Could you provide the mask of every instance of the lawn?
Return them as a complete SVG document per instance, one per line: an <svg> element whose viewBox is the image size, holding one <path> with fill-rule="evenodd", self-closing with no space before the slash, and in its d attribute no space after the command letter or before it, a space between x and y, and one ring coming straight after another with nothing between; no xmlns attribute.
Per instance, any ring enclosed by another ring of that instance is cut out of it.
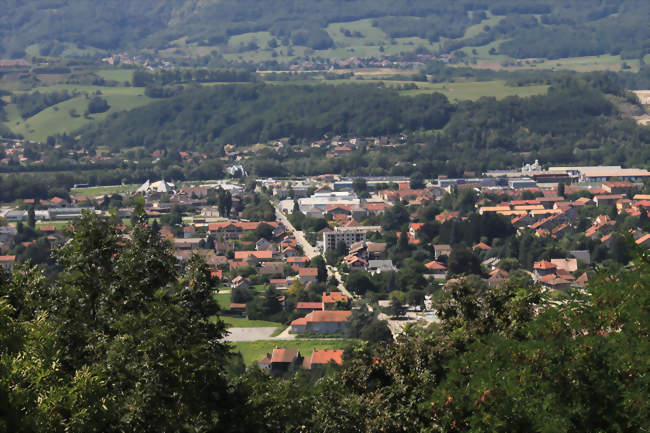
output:
<svg viewBox="0 0 650 433"><path fill-rule="evenodd" d="M218 293L214 295L214 297L217 302L222 310L228 310L230 306L231 302L231 293Z"/></svg>
<svg viewBox="0 0 650 433"><path fill-rule="evenodd" d="M350 339L328 340L320 340L316 339L312 340L307 339L303 340L262 340L251 342L241 342L231 343L234 347L234 351L238 351L242 354L245 364L249 365L265 356L266 353L270 353L275 347L290 348L299 348L303 356L311 356L313 350L334 349L344 349L353 344L359 344L359 340Z"/></svg>

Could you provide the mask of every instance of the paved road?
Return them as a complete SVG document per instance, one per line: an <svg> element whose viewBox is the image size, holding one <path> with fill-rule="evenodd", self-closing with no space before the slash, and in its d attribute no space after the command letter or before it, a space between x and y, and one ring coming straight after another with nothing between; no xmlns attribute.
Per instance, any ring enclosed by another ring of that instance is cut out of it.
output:
<svg viewBox="0 0 650 433"><path fill-rule="evenodd" d="M297 231L285 215L277 204L273 203L276 210L277 219L284 224L288 231L292 232L296 238L297 243L303 248L305 255L311 259L321 254L319 250L311 245L306 239L302 231ZM342 283L342 277L337 269L329 265L327 266L328 276L335 275L339 283L338 290L351 299L353 298L352 294L348 291Z"/></svg>
<svg viewBox="0 0 650 433"><path fill-rule="evenodd" d="M229 335L224 338L224 341L233 342L255 341L260 340L285 340L294 339L296 335L288 333L289 328L279 335L275 337L271 337L271 334L278 328L272 327L234 327L232 328L228 328Z"/></svg>
<svg viewBox="0 0 650 433"><path fill-rule="evenodd" d="M278 220L279 220L284 224L288 231L292 232L296 238L297 243L301 246L306 256L310 259L320 254L319 250L311 245L306 239L303 232L297 230L291 223L281 210L278 205L274 204L276 211L276 215Z"/></svg>

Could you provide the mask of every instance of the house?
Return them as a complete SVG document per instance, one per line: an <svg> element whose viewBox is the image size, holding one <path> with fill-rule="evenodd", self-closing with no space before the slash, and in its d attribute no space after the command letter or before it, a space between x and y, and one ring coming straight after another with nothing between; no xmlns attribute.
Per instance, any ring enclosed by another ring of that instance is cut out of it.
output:
<svg viewBox="0 0 650 433"><path fill-rule="evenodd" d="M452 250L451 245L447 244L440 244L436 245L433 245L434 249L434 256L435 260L437 260L443 255L448 257L451 253Z"/></svg>
<svg viewBox="0 0 650 433"><path fill-rule="evenodd" d="M488 279L488 284L493 287L497 286L503 283L508 280L509 274L508 272L500 268L496 268L490 272L490 276Z"/></svg>
<svg viewBox="0 0 650 433"><path fill-rule="evenodd" d="M301 282L307 284L307 283L316 282L318 278L318 268L312 267L308 267L304 268L298 268L298 276Z"/></svg>
<svg viewBox="0 0 650 433"><path fill-rule="evenodd" d="M624 196L623 194L610 194L608 195L597 195L594 197L594 201L596 205L596 206L600 207L601 206L606 206L615 205L617 201L625 197Z"/></svg>
<svg viewBox="0 0 650 433"><path fill-rule="evenodd" d="M323 310L330 310L334 308L338 302L347 303L350 299L341 292L323 292L322 299Z"/></svg>
<svg viewBox="0 0 650 433"><path fill-rule="evenodd" d="M432 261L425 264L428 274L433 276L434 279L446 279L447 273L446 266L441 263L437 261Z"/></svg>
<svg viewBox="0 0 650 433"><path fill-rule="evenodd" d="M538 280L542 286L548 289L559 290L565 290L569 288L571 284L571 282L565 279L559 277L554 274L550 274L540 277Z"/></svg>
<svg viewBox="0 0 650 433"><path fill-rule="evenodd" d="M284 272L284 262L263 262L261 267L259 271L260 275L282 275Z"/></svg>
<svg viewBox="0 0 650 433"><path fill-rule="evenodd" d="M557 266L551 262L544 260L534 263L534 272L538 279L541 279L542 276L555 275L557 268Z"/></svg>
<svg viewBox="0 0 650 433"><path fill-rule="evenodd" d="M352 313L350 310L320 310L318 311L313 311L303 318L297 319L291 322L291 333L298 333L306 332L310 333L331 334L343 332L347 329L349 319Z"/></svg>
<svg viewBox="0 0 650 433"><path fill-rule="evenodd" d="M296 305L296 310L300 312L310 312L319 310L323 310L323 303L321 302L298 302Z"/></svg>
<svg viewBox="0 0 650 433"><path fill-rule="evenodd" d="M272 250L273 247L271 243L267 239L263 238L262 238L257 241L255 245L255 249L258 251L267 251Z"/></svg>
<svg viewBox="0 0 650 433"><path fill-rule="evenodd" d="M14 255L6 255L4 256L0 256L0 265L3 269L7 270L11 270L15 262L16 256Z"/></svg>
<svg viewBox="0 0 650 433"><path fill-rule="evenodd" d="M254 257L257 261L272 260L273 256L273 251L235 251L235 260L242 261L248 261L250 257Z"/></svg>
<svg viewBox="0 0 650 433"><path fill-rule="evenodd" d="M310 261L308 257L302 256L293 256L286 259L286 263L290 264L292 267L295 266L301 268L306 266L309 262Z"/></svg>
<svg viewBox="0 0 650 433"><path fill-rule="evenodd" d="M570 273L575 272L578 268L577 258L572 258L564 259L551 259L550 262L555 265L558 270L563 270Z"/></svg>
<svg viewBox="0 0 650 433"><path fill-rule="evenodd" d="M482 251L486 251L491 250L491 247L486 244L482 242L479 242L479 243L473 246L472 249L475 250L477 249Z"/></svg>
<svg viewBox="0 0 650 433"><path fill-rule="evenodd" d="M396 272L397 270L392 261L393 260L369 260L367 267L371 274L375 274L385 272Z"/></svg>
<svg viewBox="0 0 650 433"><path fill-rule="evenodd" d="M245 314L247 304L245 303L231 303L229 307L230 311L235 312L242 314Z"/></svg>
<svg viewBox="0 0 650 433"><path fill-rule="evenodd" d="M349 255L345 258L344 262L350 269L359 270L365 270L368 265L368 262L364 259L353 255Z"/></svg>
<svg viewBox="0 0 650 433"><path fill-rule="evenodd" d="M231 283L231 288L234 289L248 289L250 286L250 280L247 278L241 276L241 275L234 278Z"/></svg>
<svg viewBox="0 0 650 433"><path fill-rule="evenodd" d="M650 248L650 234L646 234L635 241L636 244L643 247L648 248Z"/></svg>
<svg viewBox="0 0 650 433"><path fill-rule="evenodd" d="M329 365L331 363L341 365L343 361L343 356L344 350L327 349L325 350L314 350L311 356L304 359L303 364L303 368L311 370L311 369L318 368Z"/></svg>
<svg viewBox="0 0 650 433"><path fill-rule="evenodd" d="M272 374L282 374L293 370L302 365L303 361L303 358L300 354L299 349L292 349L274 348L271 355L270 370Z"/></svg>
<svg viewBox="0 0 650 433"><path fill-rule="evenodd" d="M200 238L173 238L173 248L177 250L186 251L192 251L200 249L200 245L203 240L204 243L204 239Z"/></svg>
<svg viewBox="0 0 650 433"><path fill-rule="evenodd" d="M298 255L298 251L294 248L290 246L288 246L282 250L282 258L286 260L291 257L294 257Z"/></svg>
<svg viewBox="0 0 650 433"><path fill-rule="evenodd" d="M183 237L186 238L192 238L194 235L196 231L195 227L193 226L186 226L184 227L183 228Z"/></svg>

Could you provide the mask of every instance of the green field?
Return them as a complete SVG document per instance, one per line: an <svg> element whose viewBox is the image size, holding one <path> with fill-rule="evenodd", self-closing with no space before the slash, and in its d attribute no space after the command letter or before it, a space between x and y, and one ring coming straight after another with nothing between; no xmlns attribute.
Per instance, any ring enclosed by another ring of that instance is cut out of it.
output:
<svg viewBox="0 0 650 433"><path fill-rule="evenodd" d="M234 351L238 351L242 354L245 365L250 365L254 362L260 359L277 347L286 348L299 348L303 356L311 356L313 350L334 349L344 349L353 344L358 344L359 340L349 339L327 340L312 339L301 339L299 340L262 340L251 342L241 342L231 343L234 347Z"/></svg>
<svg viewBox="0 0 650 433"><path fill-rule="evenodd" d="M217 302L222 310L228 310L230 306L231 300L231 293L218 293L214 295L214 297Z"/></svg>
<svg viewBox="0 0 650 433"><path fill-rule="evenodd" d="M90 197L109 195L117 193L123 193L135 191L140 185L134 184L130 184L128 185L103 186L84 188L71 189L71 195L78 195Z"/></svg>
<svg viewBox="0 0 650 433"><path fill-rule="evenodd" d="M506 86L504 81L482 81L478 82L431 83L416 83L419 89L400 92L405 95L414 95L426 93L440 92L446 96L452 101L471 100L476 100L482 97L494 97L498 99L502 99L509 96L515 96L526 97L536 95L545 94L548 88L546 85L538 85L518 87L510 86ZM401 82L385 82L386 85L396 85Z"/></svg>
<svg viewBox="0 0 650 433"><path fill-rule="evenodd" d="M84 94L47 108L27 119L21 118L15 105L11 104L7 105L8 120L5 124L15 133L20 134L31 140L44 141L47 136L65 132L70 133L94 121L105 119L111 113L133 109L147 104L154 101L144 95L144 89L128 87L109 87L66 85L57 85L37 88L31 91L38 91L42 93L65 90L86 93L91 97L99 91L102 97L106 99L111 108L107 112L84 117L88 104L88 100ZM77 118L71 115L71 110L76 111Z"/></svg>
<svg viewBox="0 0 650 433"><path fill-rule="evenodd" d="M128 82L132 82L133 70L129 69L105 69L103 70L99 70L95 72L99 76L107 80L117 81L121 83Z"/></svg>

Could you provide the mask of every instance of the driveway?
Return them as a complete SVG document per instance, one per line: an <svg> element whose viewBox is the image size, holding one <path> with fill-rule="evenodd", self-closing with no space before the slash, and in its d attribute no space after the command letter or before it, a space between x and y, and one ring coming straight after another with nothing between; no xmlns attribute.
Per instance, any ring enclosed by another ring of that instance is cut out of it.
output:
<svg viewBox="0 0 650 433"><path fill-rule="evenodd" d="M289 328L279 335L275 337L271 337L271 334L278 328L272 327L234 327L232 328L228 328L229 335L223 341L232 342L256 341L259 340L285 340L294 339L295 335L288 333Z"/></svg>

